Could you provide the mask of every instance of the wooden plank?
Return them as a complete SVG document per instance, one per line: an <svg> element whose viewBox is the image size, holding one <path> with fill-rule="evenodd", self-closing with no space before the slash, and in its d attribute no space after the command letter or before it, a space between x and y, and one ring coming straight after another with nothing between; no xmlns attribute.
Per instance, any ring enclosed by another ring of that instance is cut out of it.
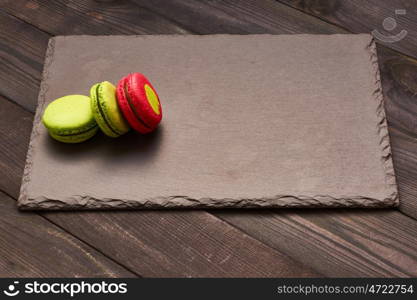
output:
<svg viewBox="0 0 417 300"><path fill-rule="evenodd" d="M2 3L2 9L6 12L53 35L71 35L88 34L92 35L141 34L158 34L162 33L167 34L179 34L188 33L188 31L177 25L176 22L159 16L142 7L137 5L131 1L73 1L69 2L64 0L51 1L43 0L4 0Z"/></svg>
<svg viewBox="0 0 417 300"><path fill-rule="evenodd" d="M417 222L410 218L396 211L333 210L307 211L292 211L270 212L226 212L214 214L272 247L286 253L293 258L311 266L328 277L415 277L417 273Z"/></svg>
<svg viewBox="0 0 417 300"><path fill-rule="evenodd" d="M185 212L171 211L169 212L105 212L82 213L76 212L41 214L75 236L85 241L103 253L140 274L147 277L161 276L184 277L278 277L320 276L308 267L301 266L293 260L235 229L231 226L203 211L191 211ZM3 142L0 147L0 165L5 166L0 169L0 188L17 199L31 127L32 114L3 98L0 102L0 138ZM18 214L13 206L13 213Z"/></svg>
<svg viewBox="0 0 417 300"><path fill-rule="evenodd" d="M335 26L330 26L313 17L300 13L295 10L271 0L256 1L248 0L200 1L178 0L171 1L157 0L153 1L139 0L132 0L138 5L167 18L174 19L183 27L201 34L226 33L232 34L259 33L266 33L281 34L298 32L309 33L339 33L345 31Z"/></svg>
<svg viewBox="0 0 417 300"><path fill-rule="evenodd" d="M134 277L137 276L102 255L98 252L38 215L29 213L22 214L17 211L15 201L4 193L0 191L0 277Z"/></svg>
<svg viewBox="0 0 417 300"><path fill-rule="evenodd" d="M379 38L379 43L413 57L417 58L416 52L417 42L417 24L415 20L415 15L417 8L417 3L414 1L390 0L383 1L379 0L361 0L339 1L327 0L323 1L303 0L277 0L301 11L342 27L354 33L369 33L376 29L382 36L391 37L398 35L397 38L389 38L390 42L385 42ZM407 31L405 37L400 39L402 30ZM396 14L396 10L401 10L405 10L405 14L399 13ZM390 28L390 24L395 27ZM387 31L385 28L392 29Z"/></svg>
<svg viewBox="0 0 417 300"><path fill-rule="evenodd" d="M67 215L60 213L44 213L47 218L66 228L76 236L94 245L104 253L146 277L299 277L322 276L309 268L301 266L293 260L268 247L208 213L201 211L192 211L151 211L71 213Z"/></svg>
<svg viewBox="0 0 417 300"><path fill-rule="evenodd" d="M417 220L417 107L415 99L417 92L417 85L415 79L415 75L417 72L417 60L407 58L385 47L378 47L379 61L382 77L382 84L385 100L385 106L389 127L394 164L400 196L400 210Z"/></svg>
<svg viewBox="0 0 417 300"><path fill-rule="evenodd" d="M4 191L15 198L19 193L25 160L27 150L32 126L33 114L12 103L5 98L0 96L0 118L2 125L0 128L1 141L0 146L0 189Z"/></svg>
<svg viewBox="0 0 417 300"><path fill-rule="evenodd" d="M43 66L43 60L49 35L19 20L8 15L0 10L0 80L2 83L0 86L0 94L9 98L18 103L27 109L34 110L36 106L41 73Z"/></svg>

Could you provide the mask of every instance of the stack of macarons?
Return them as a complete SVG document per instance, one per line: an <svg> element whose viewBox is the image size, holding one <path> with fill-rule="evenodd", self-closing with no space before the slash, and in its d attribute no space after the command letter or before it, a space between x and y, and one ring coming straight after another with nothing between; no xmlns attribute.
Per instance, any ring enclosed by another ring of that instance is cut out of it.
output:
<svg viewBox="0 0 417 300"><path fill-rule="evenodd" d="M152 85L144 75L139 73L133 73L124 77L118 82L117 87L107 81L95 84L91 88L89 97L81 95L71 95L62 97L51 102L46 108L42 117L42 121L52 138L65 143L77 143L85 141L95 135L99 127L108 137L118 137L126 133L132 128L136 131L143 134L150 133L156 129L162 118L162 110L158 95Z"/></svg>

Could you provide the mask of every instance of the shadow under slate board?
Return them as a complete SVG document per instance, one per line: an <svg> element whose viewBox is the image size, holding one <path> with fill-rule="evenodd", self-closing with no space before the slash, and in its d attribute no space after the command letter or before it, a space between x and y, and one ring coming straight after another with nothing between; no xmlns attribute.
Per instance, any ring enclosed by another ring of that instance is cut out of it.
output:
<svg viewBox="0 0 417 300"><path fill-rule="evenodd" d="M399 202L393 167L380 83L375 44L370 35L338 35L272 35L140 36L63 36L52 38L49 43L38 105L18 204L21 209L217 208L234 207L395 207ZM157 132L144 136L131 132L117 139L108 138L101 134L82 144L62 144L51 139L39 120L47 104L57 98L69 94L88 94L90 86L105 79L116 84L119 78L131 72L140 72L147 75L159 94L165 116Z"/></svg>

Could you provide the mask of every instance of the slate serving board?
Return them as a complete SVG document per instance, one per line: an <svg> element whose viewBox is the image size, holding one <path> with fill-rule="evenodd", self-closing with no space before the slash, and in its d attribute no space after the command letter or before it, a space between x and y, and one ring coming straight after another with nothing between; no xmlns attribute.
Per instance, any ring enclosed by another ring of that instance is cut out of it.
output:
<svg viewBox="0 0 417 300"><path fill-rule="evenodd" d="M223 35L193 36L164 35L158 36L72 36L52 38L49 43L39 98L18 205L22 209L209 208L240 207L376 207L396 206L399 202L392 161L380 82L375 44L370 35ZM88 94L90 86L97 82L107 80L116 83L125 74L136 71L144 73L158 91L163 107L164 117L160 127L154 134L143 136L132 132L118 139L112 139L100 134L87 142L74 145L62 144L51 139L39 119L49 101L68 94Z"/></svg>

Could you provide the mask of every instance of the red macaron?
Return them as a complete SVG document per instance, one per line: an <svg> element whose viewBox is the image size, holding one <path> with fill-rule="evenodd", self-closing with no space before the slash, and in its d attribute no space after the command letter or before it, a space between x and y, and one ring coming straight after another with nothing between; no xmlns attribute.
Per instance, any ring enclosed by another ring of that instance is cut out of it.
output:
<svg viewBox="0 0 417 300"><path fill-rule="evenodd" d="M162 110L158 95L148 79L142 73L132 73L122 78L118 83L116 92L117 94L117 102L122 113L126 120L133 129L143 134L151 132L156 129L162 118Z"/></svg>

